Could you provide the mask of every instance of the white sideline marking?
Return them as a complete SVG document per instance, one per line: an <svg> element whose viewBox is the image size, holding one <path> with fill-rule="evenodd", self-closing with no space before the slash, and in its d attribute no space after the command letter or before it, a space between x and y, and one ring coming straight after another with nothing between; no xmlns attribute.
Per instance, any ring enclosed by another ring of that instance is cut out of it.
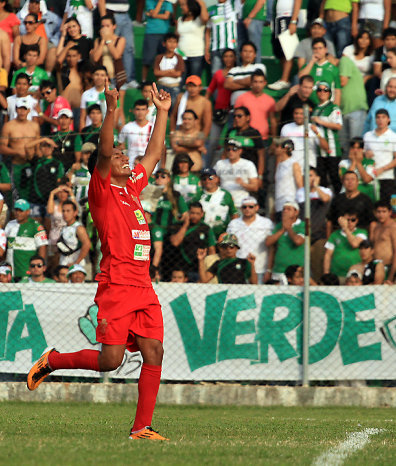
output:
<svg viewBox="0 0 396 466"><path fill-rule="evenodd" d="M370 440L370 436L378 434L383 431L383 429L373 428L368 428L360 432L353 432L349 434L345 441L342 442L337 446L329 450L318 457L313 461L313 466L320 466L324 465L329 466L340 466L346 458L358 450L363 448Z"/></svg>

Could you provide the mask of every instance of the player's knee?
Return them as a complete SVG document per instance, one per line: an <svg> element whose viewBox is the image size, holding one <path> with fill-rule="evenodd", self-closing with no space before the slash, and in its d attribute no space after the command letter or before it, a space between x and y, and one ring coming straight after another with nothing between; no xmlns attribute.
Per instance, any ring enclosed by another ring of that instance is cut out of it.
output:
<svg viewBox="0 0 396 466"><path fill-rule="evenodd" d="M112 356L100 359L100 370L104 372L112 371L117 369L121 364L123 359L123 354L122 356L116 355L112 355Z"/></svg>

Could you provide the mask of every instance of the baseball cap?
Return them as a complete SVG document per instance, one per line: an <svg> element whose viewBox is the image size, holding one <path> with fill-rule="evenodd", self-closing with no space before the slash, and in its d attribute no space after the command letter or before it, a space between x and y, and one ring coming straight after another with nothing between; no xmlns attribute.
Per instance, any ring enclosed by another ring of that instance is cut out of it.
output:
<svg viewBox="0 0 396 466"><path fill-rule="evenodd" d="M232 234L225 234L221 241L217 244L222 245L233 245L237 247L238 248L240 248L238 242L236 235Z"/></svg>
<svg viewBox="0 0 396 466"><path fill-rule="evenodd" d="M201 78L199 76L195 75L190 75L186 80L186 84L190 84L189 83L193 84L197 86L200 86L202 83Z"/></svg>
<svg viewBox="0 0 396 466"><path fill-rule="evenodd" d="M21 97L16 99L16 108L18 108L25 107L26 109L30 108L29 105L28 99L24 97Z"/></svg>
<svg viewBox="0 0 396 466"><path fill-rule="evenodd" d="M355 269L353 269L349 271L348 272L346 276L348 278L353 276L357 276L361 281L363 278L362 274L357 270Z"/></svg>
<svg viewBox="0 0 396 466"><path fill-rule="evenodd" d="M290 206L294 208L298 211L300 210L298 203L293 201L288 201L283 204L283 209L286 206Z"/></svg>
<svg viewBox="0 0 396 466"><path fill-rule="evenodd" d="M16 201L14 205L14 209L18 209L22 211L26 211L30 209L30 205L29 202L24 199L20 199Z"/></svg>
<svg viewBox="0 0 396 466"><path fill-rule="evenodd" d="M373 244L368 240L363 240L359 245L359 249L362 249L373 248Z"/></svg>
<svg viewBox="0 0 396 466"><path fill-rule="evenodd" d="M85 269L82 265L78 264L73 264L69 269L67 273L67 276L69 276L74 273L79 271L85 274L86 277L87 275L87 273Z"/></svg>
<svg viewBox="0 0 396 466"><path fill-rule="evenodd" d="M236 146L234 147L242 148L242 142L237 139L233 138L231 138L227 140L226 145L230 146L231 145Z"/></svg>
<svg viewBox="0 0 396 466"><path fill-rule="evenodd" d="M1 267L0 265L0 275L7 275L12 273L11 270L10 266L6 265L2 265Z"/></svg>
<svg viewBox="0 0 396 466"><path fill-rule="evenodd" d="M311 23L311 27L316 24L320 25L325 28L326 28L326 25L323 19L321 18L318 18L314 19Z"/></svg>
<svg viewBox="0 0 396 466"><path fill-rule="evenodd" d="M206 168L201 171L201 178L209 176L217 176L216 171L212 168Z"/></svg>
<svg viewBox="0 0 396 466"><path fill-rule="evenodd" d="M247 197L243 199L241 205L256 205L258 204L257 199L252 196L247 196Z"/></svg>
<svg viewBox="0 0 396 466"><path fill-rule="evenodd" d="M95 151L96 150L96 146L95 144L90 142L87 142L82 145L81 152L89 152L91 153Z"/></svg>
<svg viewBox="0 0 396 466"><path fill-rule="evenodd" d="M325 87L328 91L331 91L331 87L329 83L325 81L321 81L316 83L316 88L317 90L319 86Z"/></svg>
<svg viewBox="0 0 396 466"><path fill-rule="evenodd" d="M70 118L73 118L73 113L70 109L66 108L63 108L65 109L61 109L58 113L57 119L58 117L58 119L62 116L66 116Z"/></svg>

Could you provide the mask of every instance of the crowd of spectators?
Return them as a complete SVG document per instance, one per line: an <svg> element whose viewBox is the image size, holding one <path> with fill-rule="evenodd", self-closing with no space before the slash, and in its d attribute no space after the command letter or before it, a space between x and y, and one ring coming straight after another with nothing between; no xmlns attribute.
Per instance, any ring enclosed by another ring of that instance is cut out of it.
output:
<svg viewBox="0 0 396 466"><path fill-rule="evenodd" d="M330 285L393 284L396 277L396 23L392 21L390 0L308 0L308 11L303 9L301 0L212 0L148 0L138 2L135 20L131 20L129 0L14 1L0 0L0 282L91 282L100 268L100 242L86 202L90 178L88 158L100 146L99 135L106 108L104 93L106 79L119 91L119 105L115 115L114 143L127 153L131 168L142 160L157 117L150 93L152 81L172 95L168 134L162 157L142 195L142 205L150 227L152 244L150 273L153 281L301 285L303 281L305 226L304 151L304 108L309 110L308 137L311 261L311 283ZM300 39L293 58L284 55L282 34L286 31ZM135 28L144 28L142 59L139 69L134 44ZM279 80L268 83L268 69L279 63ZM273 56L262 58L262 46L265 40L271 41ZM131 109L124 104L134 95Z"/></svg>

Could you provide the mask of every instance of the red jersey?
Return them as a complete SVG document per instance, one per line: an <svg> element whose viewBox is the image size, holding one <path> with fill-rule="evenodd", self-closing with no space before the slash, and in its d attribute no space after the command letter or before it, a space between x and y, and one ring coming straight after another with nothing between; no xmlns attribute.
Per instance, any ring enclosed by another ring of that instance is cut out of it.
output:
<svg viewBox="0 0 396 466"><path fill-rule="evenodd" d="M125 188L110 184L111 171L105 179L101 178L96 166L89 184L88 196L90 211L101 241L101 249L103 256L100 266L101 272L97 275L96 280L125 285L148 287L152 286L149 274L150 254L151 245L149 228L138 196L148 183L146 172L142 165L138 164L134 169Z"/></svg>

